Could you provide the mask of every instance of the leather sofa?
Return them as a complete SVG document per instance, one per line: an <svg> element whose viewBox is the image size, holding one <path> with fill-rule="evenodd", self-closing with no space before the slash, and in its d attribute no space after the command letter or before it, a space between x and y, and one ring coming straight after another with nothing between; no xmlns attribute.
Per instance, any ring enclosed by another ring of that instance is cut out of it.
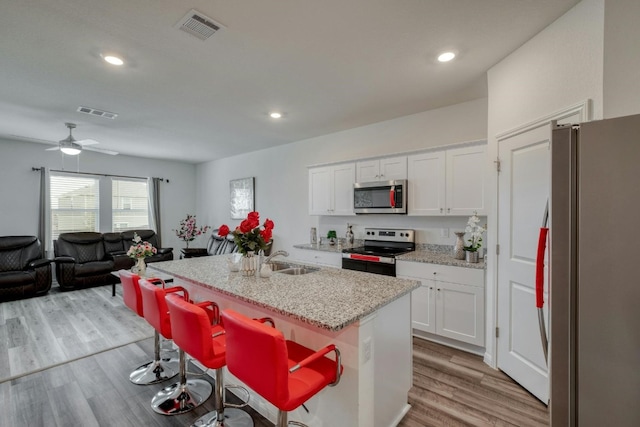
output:
<svg viewBox="0 0 640 427"><path fill-rule="evenodd" d="M57 282L62 290L117 283L119 279L110 272L131 268L136 260L127 256L126 252L133 243L133 236L135 231L143 241L147 241L156 247L158 253L152 257L145 258L146 263L173 260L173 248L157 248L157 237L153 230L133 230L120 233L106 233L86 232L62 233L54 242L55 266Z"/></svg>
<svg viewBox="0 0 640 427"><path fill-rule="evenodd" d="M52 281L50 260L42 257L41 243L36 236L5 236L0 238L0 302L31 297L45 294L50 290Z"/></svg>

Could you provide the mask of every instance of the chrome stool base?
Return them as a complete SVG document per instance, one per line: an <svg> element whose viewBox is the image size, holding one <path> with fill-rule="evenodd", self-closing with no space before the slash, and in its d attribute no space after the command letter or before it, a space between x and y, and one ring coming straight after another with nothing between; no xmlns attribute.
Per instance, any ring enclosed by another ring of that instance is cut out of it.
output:
<svg viewBox="0 0 640 427"><path fill-rule="evenodd" d="M147 385L154 384L165 381L174 377L179 373L179 364L177 360L165 360L157 361L153 360L137 368L130 374L129 378L132 383L139 385Z"/></svg>
<svg viewBox="0 0 640 427"><path fill-rule="evenodd" d="M192 427L215 427L219 426L232 427L253 427L254 423L252 417L246 412L239 409L231 408L225 408L223 414L224 421L221 423L217 421L217 411L213 411L208 413L196 420Z"/></svg>
<svg viewBox="0 0 640 427"><path fill-rule="evenodd" d="M199 379L190 379L185 382L181 382L175 383L166 387L156 394L151 402L152 408L155 412L164 415L175 415L182 414L191 410L202 404L209 398L212 393L212 386L208 381Z"/></svg>

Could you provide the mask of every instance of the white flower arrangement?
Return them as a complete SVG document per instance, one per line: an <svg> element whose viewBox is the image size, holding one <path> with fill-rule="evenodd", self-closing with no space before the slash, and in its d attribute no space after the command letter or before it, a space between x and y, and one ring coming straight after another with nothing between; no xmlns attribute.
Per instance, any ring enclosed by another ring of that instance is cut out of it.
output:
<svg viewBox="0 0 640 427"><path fill-rule="evenodd" d="M480 220L478 217L476 212L474 212L474 215L469 218L465 231L466 233L470 233L471 237L468 239L469 245L464 246L464 251L475 252L482 246L482 235L486 229L479 225Z"/></svg>

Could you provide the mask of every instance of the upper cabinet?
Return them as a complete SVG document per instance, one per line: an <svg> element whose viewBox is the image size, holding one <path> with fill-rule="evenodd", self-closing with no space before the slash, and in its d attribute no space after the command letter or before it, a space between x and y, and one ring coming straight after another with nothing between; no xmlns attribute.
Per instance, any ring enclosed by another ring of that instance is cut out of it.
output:
<svg viewBox="0 0 640 427"><path fill-rule="evenodd" d="M311 168L309 170L309 215L354 215L353 208L353 185L355 182L355 163L345 163L343 164Z"/></svg>
<svg viewBox="0 0 640 427"><path fill-rule="evenodd" d="M450 215L465 216L474 214L487 215L486 145L475 145L467 147L455 148L447 150L422 153L408 156L408 215Z"/></svg>
<svg viewBox="0 0 640 427"><path fill-rule="evenodd" d="M393 180L407 179L407 156L398 156L373 160L359 161L356 165L356 182L392 181Z"/></svg>

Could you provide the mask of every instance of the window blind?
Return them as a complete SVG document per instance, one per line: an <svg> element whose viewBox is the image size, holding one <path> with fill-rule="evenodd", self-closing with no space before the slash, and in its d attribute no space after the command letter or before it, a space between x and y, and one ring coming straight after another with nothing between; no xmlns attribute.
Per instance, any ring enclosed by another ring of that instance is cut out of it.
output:
<svg viewBox="0 0 640 427"><path fill-rule="evenodd" d="M98 231L99 227L99 178L83 176L81 177L64 174L52 174L50 178L51 236L52 240L58 239L59 234L67 232Z"/></svg>
<svg viewBox="0 0 640 427"><path fill-rule="evenodd" d="M137 180L112 178L112 204L111 208L112 212L112 231L117 232L136 229L145 229L149 228L149 194L146 180Z"/></svg>

